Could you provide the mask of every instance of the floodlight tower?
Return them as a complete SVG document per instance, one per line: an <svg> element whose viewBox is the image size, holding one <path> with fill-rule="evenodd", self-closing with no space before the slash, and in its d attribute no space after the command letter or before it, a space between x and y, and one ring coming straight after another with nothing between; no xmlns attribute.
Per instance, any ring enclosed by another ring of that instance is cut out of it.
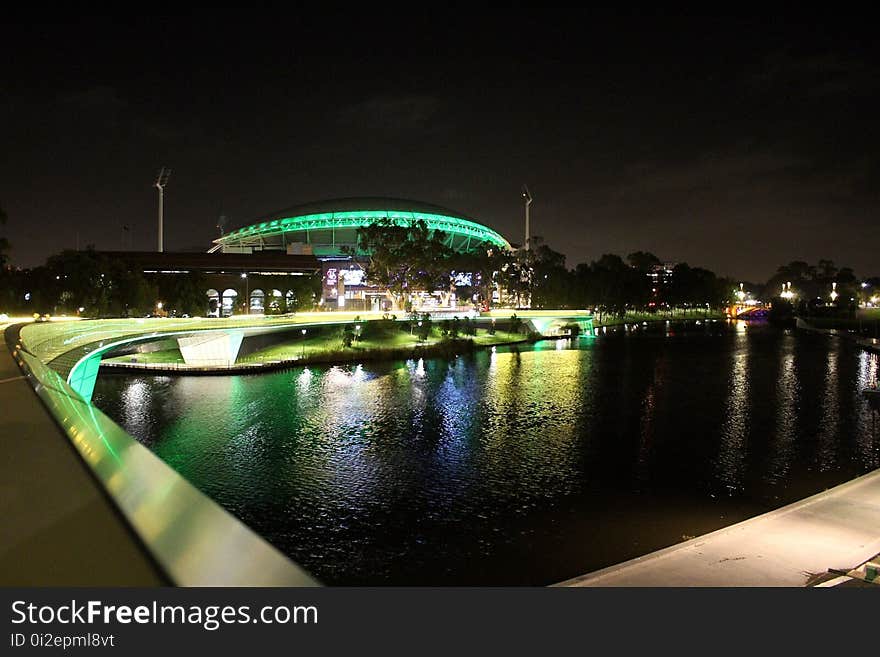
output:
<svg viewBox="0 0 880 657"><path fill-rule="evenodd" d="M524 200L525 208L525 233L524 250L530 250L530 224L529 209L532 202L532 197L526 185L523 185L522 190L522 196Z"/></svg>
<svg viewBox="0 0 880 657"><path fill-rule="evenodd" d="M158 175L154 186L159 190L158 228L158 252L163 252L163 215L164 193L164 189L167 183L171 173L171 169L166 167L162 167Z"/></svg>

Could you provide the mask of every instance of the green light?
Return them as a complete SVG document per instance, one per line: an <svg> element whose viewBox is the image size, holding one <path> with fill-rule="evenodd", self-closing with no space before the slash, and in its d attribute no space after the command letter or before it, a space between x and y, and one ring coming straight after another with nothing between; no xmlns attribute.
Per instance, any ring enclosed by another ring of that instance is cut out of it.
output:
<svg viewBox="0 0 880 657"><path fill-rule="evenodd" d="M475 222L451 216L427 213L378 210L364 210L313 214L290 217L240 228L214 242L220 244L230 244L243 235L262 235L269 233L288 232L366 227L381 219L390 219L396 226L407 226L411 221L423 220L429 229L473 238L509 250L511 245L496 231Z"/></svg>

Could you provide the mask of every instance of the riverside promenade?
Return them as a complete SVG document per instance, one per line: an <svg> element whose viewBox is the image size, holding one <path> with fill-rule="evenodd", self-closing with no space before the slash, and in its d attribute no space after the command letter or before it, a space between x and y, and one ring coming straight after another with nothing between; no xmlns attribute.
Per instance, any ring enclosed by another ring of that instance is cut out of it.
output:
<svg viewBox="0 0 880 657"><path fill-rule="evenodd" d="M591 573L562 582L556 586L593 587L786 587L851 585L873 582L870 586L880 583L875 566L880 549L880 469L866 475L779 509L667 548Z"/></svg>

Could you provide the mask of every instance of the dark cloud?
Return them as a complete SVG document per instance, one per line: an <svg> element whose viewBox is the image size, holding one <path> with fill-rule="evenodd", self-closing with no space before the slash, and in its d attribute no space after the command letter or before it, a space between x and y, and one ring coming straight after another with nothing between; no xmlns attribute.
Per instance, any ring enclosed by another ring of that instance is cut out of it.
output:
<svg viewBox="0 0 880 657"><path fill-rule="evenodd" d="M337 119L339 124L350 128L396 135L403 137L411 136L411 133L434 129L437 125L434 121L438 115L442 104L437 97L418 95L405 95L403 96L381 96L368 98L348 106L339 111Z"/></svg>
<svg viewBox="0 0 880 657"><path fill-rule="evenodd" d="M763 63L763 69L751 76L751 84L758 90L770 93L789 92L804 98L820 98L828 96L849 95L866 95L876 92L880 86L876 69L864 61L835 52L828 52L820 54L797 54L790 51L777 51L767 56Z"/></svg>

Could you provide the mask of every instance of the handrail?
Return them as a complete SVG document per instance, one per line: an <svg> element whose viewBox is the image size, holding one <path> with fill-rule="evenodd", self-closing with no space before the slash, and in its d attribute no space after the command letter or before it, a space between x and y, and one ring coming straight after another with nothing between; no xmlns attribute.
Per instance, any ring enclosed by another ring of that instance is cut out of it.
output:
<svg viewBox="0 0 880 657"><path fill-rule="evenodd" d="M319 582L245 525L201 492L94 406L82 400L62 378L27 350L17 338L10 348L13 357L47 409L151 556L174 584L182 586L318 586ZM15 325L16 339L22 325Z"/></svg>

